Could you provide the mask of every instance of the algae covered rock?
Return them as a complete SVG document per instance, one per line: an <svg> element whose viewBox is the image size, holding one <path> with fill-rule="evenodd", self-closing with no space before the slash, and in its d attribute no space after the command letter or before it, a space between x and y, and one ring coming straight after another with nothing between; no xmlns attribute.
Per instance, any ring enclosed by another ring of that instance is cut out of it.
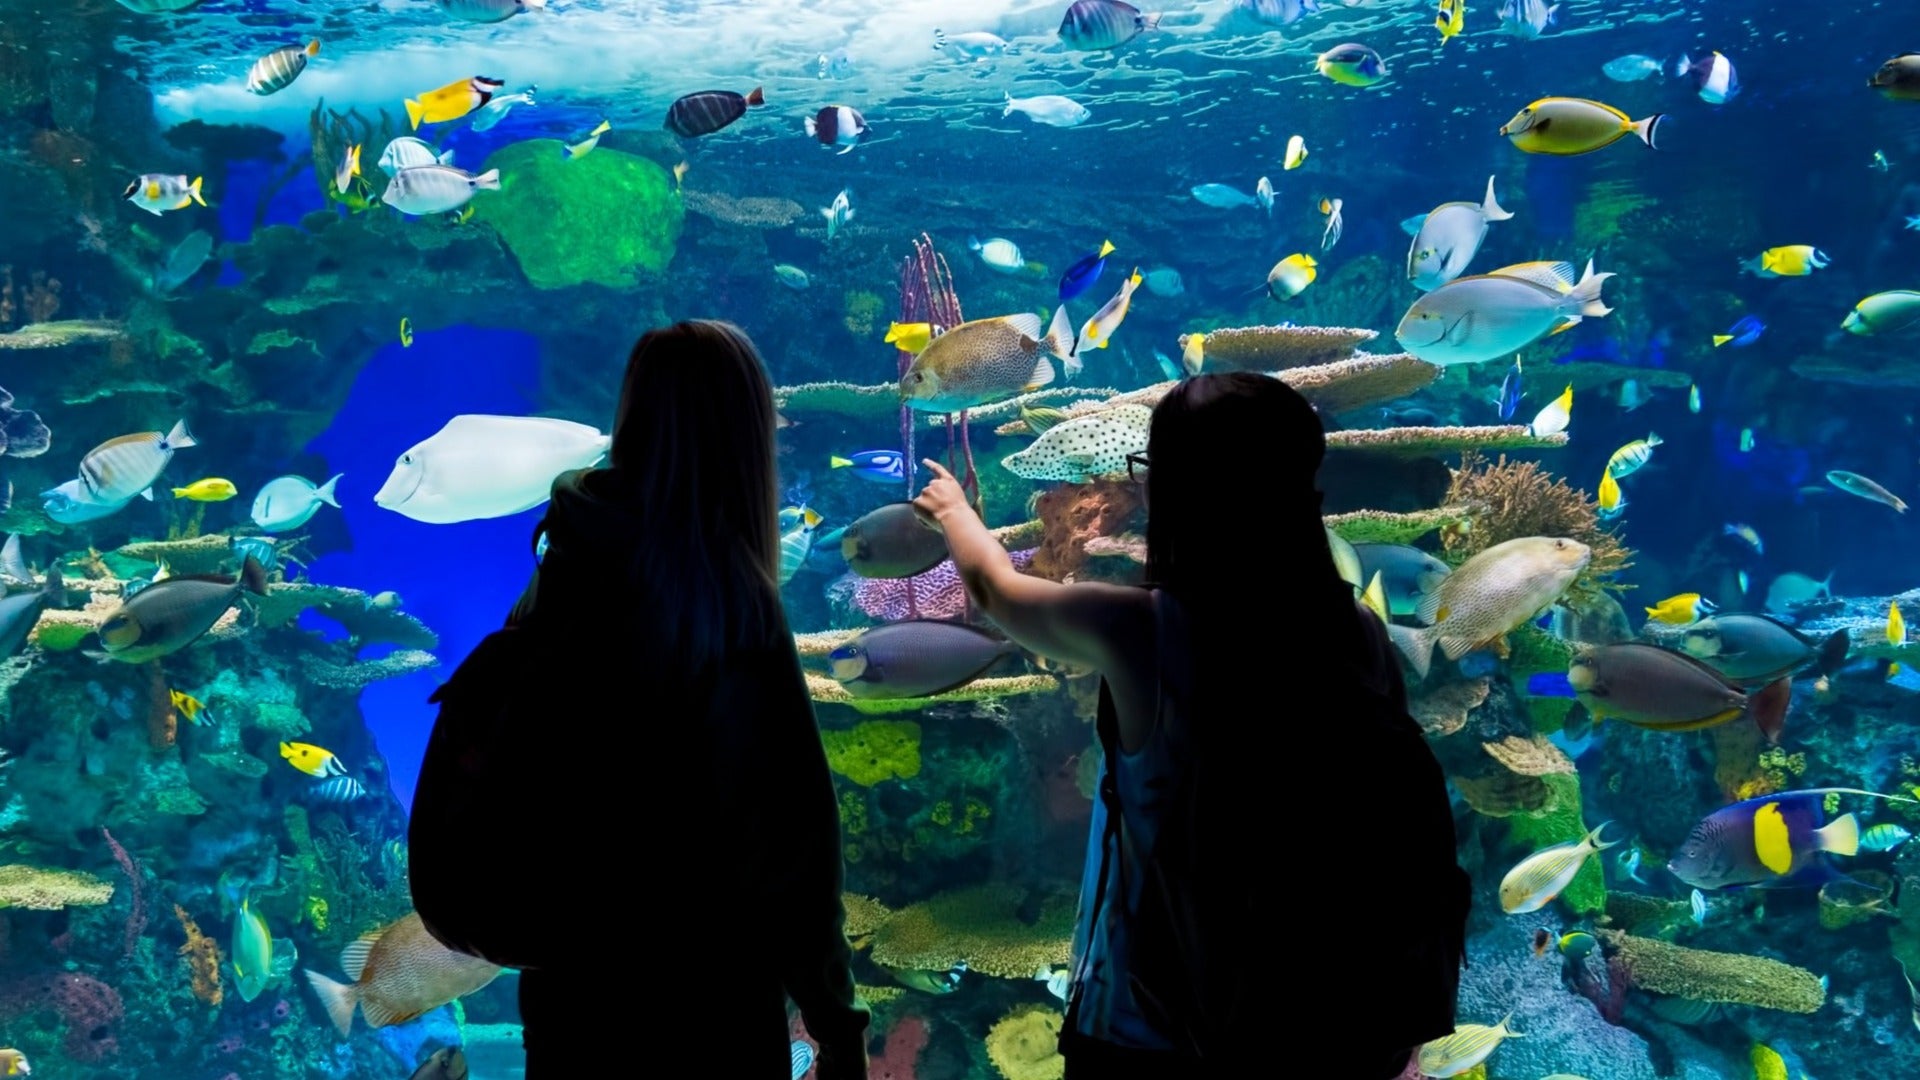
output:
<svg viewBox="0 0 1920 1080"><path fill-rule="evenodd" d="M535 139L514 143L489 156L483 168L500 170L502 191L474 200L474 219L495 229L530 282L538 289L557 289L589 283L619 288L662 274L672 259L685 212L666 170L644 158L604 148L580 158L567 158L560 140Z"/></svg>

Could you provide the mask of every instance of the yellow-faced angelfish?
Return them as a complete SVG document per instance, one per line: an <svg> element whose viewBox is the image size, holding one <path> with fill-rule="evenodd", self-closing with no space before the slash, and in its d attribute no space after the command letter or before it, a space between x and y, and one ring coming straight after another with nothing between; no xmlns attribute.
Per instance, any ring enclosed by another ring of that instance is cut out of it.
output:
<svg viewBox="0 0 1920 1080"><path fill-rule="evenodd" d="M1596 939L1590 934L1579 931L1565 933L1558 939L1556 946L1561 954L1572 960L1581 960L1592 953L1597 945Z"/></svg>
<svg viewBox="0 0 1920 1080"><path fill-rule="evenodd" d="M440 123L460 118L489 101L495 93L505 85L503 80L482 76L475 76L467 79L462 79L403 101L413 130L417 130L422 123Z"/></svg>
<svg viewBox="0 0 1920 1080"><path fill-rule="evenodd" d="M182 498L202 502L218 502L233 498L237 493L237 488L229 479L211 477L195 481L185 486L173 488L171 493L177 498Z"/></svg>
<svg viewBox="0 0 1920 1080"><path fill-rule="evenodd" d="M1657 148L1656 133L1664 115L1658 114L1636 121L1614 107L1593 100L1565 97L1550 97L1537 100L1523 109L1498 130L1523 152L1557 156L1581 155L1602 149L1630 134L1637 136L1650 148Z"/></svg>
<svg viewBox="0 0 1920 1080"><path fill-rule="evenodd" d="M1674 595L1645 610L1649 621L1672 625L1687 625L1697 621L1716 610L1716 605L1699 594L1690 592Z"/></svg>
<svg viewBox="0 0 1920 1080"><path fill-rule="evenodd" d="M1488 1058L1506 1038L1522 1037L1523 1033L1511 1031L1507 1026L1512 1018L1510 1014L1494 1026L1467 1024L1457 1026L1452 1034L1425 1044L1417 1052L1418 1071L1425 1077L1445 1078L1458 1076L1473 1070Z"/></svg>
<svg viewBox="0 0 1920 1080"><path fill-rule="evenodd" d="M1765 278L1791 276L1807 276L1830 265L1830 257L1812 245L1788 245L1768 249L1752 259L1740 262L1741 271Z"/></svg>
<svg viewBox="0 0 1920 1080"><path fill-rule="evenodd" d="M413 342L413 333L410 318L404 317L400 320L398 338L403 347L410 347Z"/></svg>
<svg viewBox="0 0 1920 1080"><path fill-rule="evenodd" d="M189 722L197 725L212 722L213 718L202 702L192 696L177 690L169 690L171 705L178 714Z"/></svg>
<svg viewBox="0 0 1920 1080"><path fill-rule="evenodd" d="M296 769L316 777L344 775L347 771L332 752L312 744L283 742L278 747L284 759Z"/></svg>
<svg viewBox="0 0 1920 1080"><path fill-rule="evenodd" d="M1273 299L1281 301L1289 300L1302 292L1317 279L1317 262L1312 256L1302 253L1295 253L1277 262L1266 277L1266 290Z"/></svg>

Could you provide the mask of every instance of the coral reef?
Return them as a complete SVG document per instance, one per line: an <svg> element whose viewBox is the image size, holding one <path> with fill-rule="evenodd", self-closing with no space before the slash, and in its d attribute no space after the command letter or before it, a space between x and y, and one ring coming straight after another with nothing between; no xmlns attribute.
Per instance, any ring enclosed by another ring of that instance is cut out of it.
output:
<svg viewBox="0 0 1920 1080"><path fill-rule="evenodd" d="M589 282L619 289L662 274L672 259L680 235L683 209L669 172L648 159L604 147L584 157L568 158L559 140L531 139L511 143L493 153L482 167L500 171L501 189L496 193L482 193L474 200L474 221L495 229L529 282L537 289L555 290Z"/></svg>
<svg viewBox="0 0 1920 1080"><path fill-rule="evenodd" d="M1557 448L1566 445L1567 437L1564 433L1536 437L1524 426L1509 425L1486 427L1461 427L1445 426L1346 430L1327 433L1327 450L1346 450L1407 455L1421 455L1465 451Z"/></svg>
<svg viewBox="0 0 1920 1080"><path fill-rule="evenodd" d="M921 726L913 721L870 720L861 723L850 730L823 730L821 734L829 767L836 773L863 787L870 787L887 780L908 780L918 775L921 768Z"/></svg>
<svg viewBox="0 0 1920 1080"><path fill-rule="evenodd" d="M1043 1006L1030 1004L1016 1007L996 1022L986 1035L985 1046L988 1058L1005 1080L1059 1080L1065 1074L1065 1060L1057 1049L1064 1018L1060 1012Z"/></svg>
<svg viewBox="0 0 1920 1080"><path fill-rule="evenodd" d="M1490 1024L1511 1013L1510 1028L1526 1037L1504 1041L1490 1060L1492 1076L1533 1079L1556 1074L1611 1080L1657 1080L1662 1074L1653 1064L1645 1038L1631 1030L1608 1023L1592 1002L1571 991L1563 980L1563 966L1558 955L1536 956L1528 940L1538 922L1523 918L1504 918L1469 940L1458 1000L1459 1022Z"/></svg>
<svg viewBox="0 0 1920 1080"><path fill-rule="evenodd" d="M919 1061L929 1042L928 1026L925 1020L917 1016L908 1015L900 1018L888 1032L880 1053L869 1061L868 1080L917 1080Z"/></svg>
<svg viewBox="0 0 1920 1080"><path fill-rule="evenodd" d="M974 972L1002 979L1031 979L1036 971L1069 962L1075 904L1072 896L1046 897L1028 917L1030 891L1008 883L996 882L944 894L903 907L874 932L870 955L875 963L892 968L912 970L945 970L964 959Z"/></svg>
<svg viewBox="0 0 1920 1080"><path fill-rule="evenodd" d="M112 884L84 872L41 868L21 863L0 865L0 910L13 909L56 911L72 907L104 905L112 898L115 889Z"/></svg>
<svg viewBox="0 0 1920 1080"><path fill-rule="evenodd" d="M933 568L913 577L901 579L860 579L853 584L851 598L854 607L871 618L888 622L911 618L948 619L960 618L970 612L970 603L965 589L951 560L944 560ZM1033 549L1009 552L1014 565L1024 571L1030 566L1036 553Z"/></svg>
<svg viewBox="0 0 1920 1080"><path fill-rule="evenodd" d="M681 197L685 210L727 225L760 230L783 228L807 216L807 211L798 203L786 198L753 196L733 196L718 192L682 190Z"/></svg>
<svg viewBox="0 0 1920 1080"><path fill-rule="evenodd" d="M1471 712L1487 700L1491 685L1487 678L1476 678L1432 687L1412 698L1408 705L1410 713L1429 737L1443 737L1457 733L1466 726Z"/></svg>
<svg viewBox="0 0 1920 1080"><path fill-rule="evenodd" d="M1210 373L1233 371L1273 372L1324 365L1348 359L1359 346L1379 336L1373 330L1317 326L1255 326L1214 330L1204 335L1203 370Z"/></svg>
<svg viewBox="0 0 1920 1080"><path fill-rule="evenodd" d="M1144 504L1140 487L1129 480L1097 480L1087 484L1063 486L1039 495L1034 504L1045 527L1044 539L1033 555L1032 572L1055 581L1069 580L1089 564L1086 549L1088 540L1139 531L1143 526Z"/></svg>
<svg viewBox="0 0 1920 1080"><path fill-rule="evenodd" d="M1632 552L1598 521L1597 506L1585 493L1552 476L1534 462L1509 461L1504 454L1491 464L1477 451L1464 452L1444 502L1449 505L1473 505L1478 508L1470 529L1445 529L1441 533L1446 556L1456 564L1487 548L1513 538L1529 536L1569 537L1591 547L1593 558L1569 591L1575 597L1605 588L1624 588L1614 578L1632 564Z"/></svg>
<svg viewBox="0 0 1920 1080"><path fill-rule="evenodd" d="M1620 965L1636 989L1704 1001L1743 1005L1796 1013L1814 1013L1824 1004L1828 995L1821 979L1805 969L1764 957L1701 950L1603 928L1597 932L1605 952Z"/></svg>
<svg viewBox="0 0 1920 1080"><path fill-rule="evenodd" d="M1450 505L1430 509L1400 513L1372 510L1362 510L1328 516L1324 519L1325 525L1350 543L1391 543L1406 544L1438 530L1461 531L1481 508L1476 505Z"/></svg>
<svg viewBox="0 0 1920 1080"><path fill-rule="evenodd" d="M185 935L185 943L177 950L187 966L194 996L209 1006L217 1009L225 999L222 978L222 954L218 944L203 933L182 905L174 904L174 911Z"/></svg>

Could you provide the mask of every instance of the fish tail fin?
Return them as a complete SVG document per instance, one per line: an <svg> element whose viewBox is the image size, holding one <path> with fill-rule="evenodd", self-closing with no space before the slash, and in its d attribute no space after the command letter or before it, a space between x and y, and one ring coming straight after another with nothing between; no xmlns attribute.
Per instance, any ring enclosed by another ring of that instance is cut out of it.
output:
<svg viewBox="0 0 1920 1080"><path fill-rule="evenodd" d="M1733 340L1734 335L1718 334L1712 335L1713 347L1721 347Z"/></svg>
<svg viewBox="0 0 1920 1080"><path fill-rule="evenodd" d="M168 447L175 450L199 445L190 432L183 418L176 422L165 440Z"/></svg>
<svg viewBox="0 0 1920 1080"><path fill-rule="evenodd" d="M1414 628L1397 625L1388 625L1387 630L1390 638L1408 662L1419 679L1424 680L1429 673L1432 653L1437 635L1434 627Z"/></svg>
<svg viewBox="0 0 1920 1080"><path fill-rule="evenodd" d="M1489 176L1486 194L1481 209L1484 218L1488 221L1504 221L1512 218L1513 214L1505 210L1498 204L1495 194L1495 176Z"/></svg>
<svg viewBox="0 0 1920 1080"><path fill-rule="evenodd" d="M818 133L817 121L812 117L806 117L803 121L804 130L808 137L817 137Z"/></svg>
<svg viewBox="0 0 1920 1080"><path fill-rule="evenodd" d="M1602 288L1604 281L1613 276L1611 272L1595 273L1590 259L1582 276L1567 296L1568 303L1577 306L1577 314L1581 317L1603 317L1610 314L1612 309L1604 304L1602 297Z"/></svg>
<svg viewBox="0 0 1920 1080"><path fill-rule="evenodd" d="M203 177L195 177L188 187L188 193L194 202L204 207L208 206L202 195L202 187Z"/></svg>
<svg viewBox="0 0 1920 1080"><path fill-rule="evenodd" d="M1650 149L1659 149L1657 142L1657 130L1665 119L1665 114L1655 114L1644 119L1632 122L1631 129Z"/></svg>
<svg viewBox="0 0 1920 1080"><path fill-rule="evenodd" d="M341 505L336 500L336 487L338 480L344 477L343 473L334 475L315 491L315 496L322 501L337 508Z"/></svg>
<svg viewBox="0 0 1920 1080"><path fill-rule="evenodd" d="M439 164L451 166L455 164L455 152L450 149L439 155L436 160Z"/></svg>
<svg viewBox="0 0 1920 1080"><path fill-rule="evenodd" d="M485 190L500 190L501 186L499 169L490 169L485 172L473 178L473 183L476 189Z"/></svg>
<svg viewBox="0 0 1920 1080"><path fill-rule="evenodd" d="M1814 832L1817 841L1818 849L1840 855L1851 856L1858 853L1860 845L1860 832L1857 819L1854 814L1848 812Z"/></svg>
<svg viewBox="0 0 1920 1080"><path fill-rule="evenodd" d="M1061 304L1056 310L1043 345L1049 353L1062 360L1070 360L1075 354L1075 334L1065 305Z"/></svg>
<svg viewBox="0 0 1920 1080"><path fill-rule="evenodd" d="M750 107L754 107L764 105L763 87L755 87L745 98L746 104Z"/></svg>
<svg viewBox="0 0 1920 1080"><path fill-rule="evenodd" d="M1110 239L1104 239L1099 253L1102 258L1110 254L1116 249Z"/></svg>
<svg viewBox="0 0 1920 1080"><path fill-rule="evenodd" d="M1157 13L1145 13L1140 16L1142 31L1156 31L1163 14Z"/></svg>
<svg viewBox="0 0 1920 1080"><path fill-rule="evenodd" d="M313 39L308 42L304 49L305 53L310 57L318 54L321 48L321 42L317 39Z"/></svg>
<svg viewBox="0 0 1920 1080"><path fill-rule="evenodd" d="M971 251L980 251L983 245L976 236L970 235L967 242L968 249Z"/></svg>
<svg viewBox="0 0 1920 1080"><path fill-rule="evenodd" d="M1501 1019L1496 1028L1505 1032L1507 1038L1512 1038L1525 1037L1524 1033L1515 1032L1509 1026L1513 1016L1513 1012L1509 1012L1506 1016Z"/></svg>
<svg viewBox="0 0 1920 1080"><path fill-rule="evenodd" d="M424 106L416 99L409 98L404 100L404 105L410 121L411 129L417 131L424 117Z"/></svg>
<svg viewBox="0 0 1920 1080"><path fill-rule="evenodd" d="M346 1038L350 1035L354 1010L358 1000L358 989L356 985L344 984L309 969L304 971L309 983L341 1037Z"/></svg>
<svg viewBox="0 0 1920 1080"><path fill-rule="evenodd" d="M1005 94L1005 101L1003 111L1003 117L1008 116L1015 111L1014 100L1009 92Z"/></svg>
<svg viewBox="0 0 1920 1080"><path fill-rule="evenodd" d="M1850 646L1850 639L1846 630L1839 629L1830 634L1821 644L1817 657L1816 668L1823 675L1830 675L1838 671L1845 663Z"/></svg>
<svg viewBox="0 0 1920 1080"><path fill-rule="evenodd" d="M1614 823L1610 821L1606 821L1589 832L1586 838L1587 843L1592 847L1595 852L1602 851L1619 845L1623 841L1606 841L1603 834L1606 828Z"/></svg>
<svg viewBox="0 0 1920 1080"><path fill-rule="evenodd" d="M243 563L240 576L242 584L249 590L259 595L267 595L267 581L265 569L253 555L248 554Z"/></svg>
<svg viewBox="0 0 1920 1080"><path fill-rule="evenodd" d="M9 535L4 545L0 547L0 572L19 581L31 581L30 574L22 555L19 534Z"/></svg>
<svg viewBox="0 0 1920 1080"><path fill-rule="evenodd" d="M1771 745L1778 745L1785 724L1787 709L1791 699L1791 684L1789 679L1782 678L1768 685L1751 698L1748 708L1759 729L1766 737Z"/></svg>

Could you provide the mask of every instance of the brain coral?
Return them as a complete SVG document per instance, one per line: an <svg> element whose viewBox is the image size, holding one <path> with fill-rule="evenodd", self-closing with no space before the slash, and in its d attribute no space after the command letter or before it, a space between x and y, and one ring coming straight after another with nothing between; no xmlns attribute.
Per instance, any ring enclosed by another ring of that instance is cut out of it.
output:
<svg viewBox="0 0 1920 1080"><path fill-rule="evenodd" d="M558 289L589 282L619 289L662 273L672 259L685 212L666 170L644 158L603 147L579 158L567 158L558 140L536 139L514 143L490 155L483 168L500 170L502 190L474 199L474 220L494 228L530 282L538 289Z"/></svg>

